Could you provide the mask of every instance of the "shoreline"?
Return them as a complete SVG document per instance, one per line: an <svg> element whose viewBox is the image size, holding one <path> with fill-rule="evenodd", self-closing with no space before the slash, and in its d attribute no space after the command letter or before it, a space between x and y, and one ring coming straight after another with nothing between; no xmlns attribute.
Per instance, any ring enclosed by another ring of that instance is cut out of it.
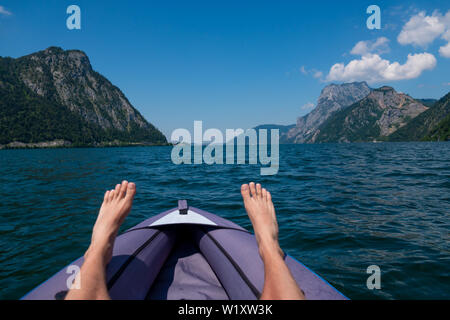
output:
<svg viewBox="0 0 450 320"><path fill-rule="evenodd" d="M19 150L42 149L66 149L89 148L103 148L126 147L147 147L170 146L175 146L172 143L160 144L137 142L105 142L93 144L74 144L68 141L64 141L64 143L59 142L60 140L55 140L55 141L32 143L24 143L16 141L4 145L0 144L0 150ZM423 140L421 141L378 141L356 142L337 142L315 143L303 143L299 144L293 143L280 143L280 145L316 145L339 144L345 145L352 144L368 144L391 143L440 143L450 142L449 141ZM192 143L191 147L195 145Z"/></svg>
<svg viewBox="0 0 450 320"><path fill-rule="evenodd" d="M7 144L0 144L0 150L28 149L59 149L63 148L67 149L74 148L97 148L120 147L135 147L140 146L144 147L157 146L171 146L171 143L162 144L158 144L143 142L126 142L115 140L116 141L103 142L88 144L77 144L66 140L56 139L58 140L40 142L32 143L25 143L18 141L14 141Z"/></svg>

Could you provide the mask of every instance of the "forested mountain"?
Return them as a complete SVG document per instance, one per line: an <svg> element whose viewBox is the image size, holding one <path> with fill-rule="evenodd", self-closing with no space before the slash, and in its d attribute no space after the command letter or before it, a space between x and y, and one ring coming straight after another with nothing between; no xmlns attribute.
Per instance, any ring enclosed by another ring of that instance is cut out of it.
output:
<svg viewBox="0 0 450 320"><path fill-rule="evenodd" d="M391 134L428 109L425 105L405 94L396 92L392 87L384 86L378 89L375 89L365 98L342 110L335 113L319 128L316 142L361 142L385 140Z"/></svg>
<svg viewBox="0 0 450 320"><path fill-rule="evenodd" d="M144 118L129 102L123 93L105 78L93 69L86 54L77 50L64 51L60 48L51 47L45 50L16 59L0 57L0 144L4 145L16 141L24 143L34 143L57 140L65 141L65 145L93 145L138 143L143 144L167 144L165 136Z"/></svg>

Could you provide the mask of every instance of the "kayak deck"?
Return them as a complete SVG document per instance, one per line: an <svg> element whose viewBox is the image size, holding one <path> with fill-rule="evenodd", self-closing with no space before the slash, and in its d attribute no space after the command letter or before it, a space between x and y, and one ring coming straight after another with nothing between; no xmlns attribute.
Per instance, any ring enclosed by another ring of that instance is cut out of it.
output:
<svg viewBox="0 0 450 320"><path fill-rule="evenodd" d="M226 292L212 269L207 261L196 246L192 242L180 241L175 246L172 252L157 277L146 299L155 300L186 300L190 299L199 300L228 300L229 298Z"/></svg>
<svg viewBox="0 0 450 320"><path fill-rule="evenodd" d="M150 218L121 234L116 240L113 250L113 257L106 270L107 286L111 299L159 299L180 300L207 299L254 300L260 297L264 283L264 266L260 257L255 237L245 229L230 221L208 212L187 205L187 201L179 201L179 206ZM285 261L294 278L304 292L307 299L322 299L341 300L347 298L324 280L295 259L285 254ZM67 266L48 280L27 294L23 299L62 299L68 291L68 279L71 275ZM81 267L84 258L80 258L70 264Z"/></svg>

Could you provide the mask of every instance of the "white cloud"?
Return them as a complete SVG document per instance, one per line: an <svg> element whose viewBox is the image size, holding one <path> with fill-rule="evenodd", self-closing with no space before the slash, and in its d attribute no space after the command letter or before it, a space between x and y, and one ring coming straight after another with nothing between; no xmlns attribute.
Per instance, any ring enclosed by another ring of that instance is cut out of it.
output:
<svg viewBox="0 0 450 320"><path fill-rule="evenodd" d="M308 73L305 67L306 66L301 66L299 70L301 70L299 71L305 75L309 74Z"/></svg>
<svg viewBox="0 0 450 320"><path fill-rule="evenodd" d="M309 110L313 109L315 105L313 104L315 103L309 102L307 103L301 107L302 112L303 111L305 110Z"/></svg>
<svg viewBox="0 0 450 320"><path fill-rule="evenodd" d="M443 34L442 38L449 42L445 45L440 47L439 52L441 56L448 58L450 58L450 29ZM450 11L445 15L450 17L450 14L449 16Z"/></svg>
<svg viewBox="0 0 450 320"><path fill-rule="evenodd" d="M307 70L305 66L301 66L299 69L300 72L305 75L312 75L313 78L319 79L323 77L323 72L320 71L313 68L314 69Z"/></svg>
<svg viewBox="0 0 450 320"><path fill-rule="evenodd" d="M0 4L0 15L12 15L12 13L8 11L2 6Z"/></svg>
<svg viewBox="0 0 450 320"><path fill-rule="evenodd" d="M364 55L372 53L379 53L379 54L390 51L389 50L389 48L388 44L389 40L385 37L380 37L373 41L359 41L353 48L350 53L356 55Z"/></svg>
<svg viewBox="0 0 450 320"><path fill-rule="evenodd" d="M450 42L448 43L444 46L440 47L439 52L441 56L448 58L450 58Z"/></svg>
<svg viewBox="0 0 450 320"><path fill-rule="evenodd" d="M313 75L314 78L319 79L323 77L323 73L320 71L316 70L312 71L314 72Z"/></svg>
<svg viewBox="0 0 450 320"><path fill-rule="evenodd" d="M398 42L403 45L411 44L424 47L431 43L438 37L445 32L448 27L446 21L448 15L450 18L450 10L445 17L435 10L431 16L426 15L425 11L422 11L411 17L409 21L405 24L397 38Z"/></svg>
<svg viewBox="0 0 450 320"><path fill-rule="evenodd" d="M449 28L442 36L443 39L449 41L450 41L450 26ZM450 13L450 12L448 13L450 19L450 17L449 13Z"/></svg>
<svg viewBox="0 0 450 320"><path fill-rule="evenodd" d="M440 47L439 52L442 57L450 58L450 10L448 10L446 14L442 15L439 11L434 11L431 16L427 16L424 11L422 11L411 17L409 21L404 26L397 39L399 43L403 45L410 44L416 45L424 47L431 43L440 36L447 41L446 45Z"/></svg>
<svg viewBox="0 0 450 320"><path fill-rule="evenodd" d="M343 63L334 64L331 68L326 78L327 81L361 81L376 82L400 80L418 78L423 71L433 69L436 64L436 59L431 53L422 53L418 54L409 54L407 60L403 65L398 62L391 62L385 59L382 59L378 54L368 54L358 59L353 60L346 65Z"/></svg>
<svg viewBox="0 0 450 320"><path fill-rule="evenodd" d="M440 47L439 50L440 55L447 58L450 58L450 11L449 9L445 15L436 10L428 17L424 11L422 11L411 17L409 21L404 25L397 39L399 43L403 45L410 44L425 47L430 44L436 39L441 36L442 39L447 41L447 44Z"/></svg>

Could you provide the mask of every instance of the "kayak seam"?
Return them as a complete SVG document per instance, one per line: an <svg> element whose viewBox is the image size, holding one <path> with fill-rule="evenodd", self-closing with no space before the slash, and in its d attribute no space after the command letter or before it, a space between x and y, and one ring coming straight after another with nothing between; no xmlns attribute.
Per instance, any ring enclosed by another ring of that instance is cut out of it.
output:
<svg viewBox="0 0 450 320"><path fill-rule="evenodd" d="M295 257L288 255L285 254L285 258L289 257L304 267L314 275L324 282L324 283L330 287L337 293L343 297L348 300L350 300L350 299L331 284L321 276L311 269L305 265L297 259Z"/></svg>
<svg viewBox="0 0 450 320"><path fill-rule="evenodd" d="M202 228L203 231L213 242L225 256L233 266L236 270L242 279L250 289L257 299L259 299L261 295L259 291L248 278L239 266L223 247L220 244L217 240Z"/></svg>
<svg viewBox="0 0 450 320"><path fill-rule="evenodd" d="M143 250L161 233L161 230L159 230L147 239L147 241L141 245L138 249L134 251L132 255L128 257L126 261L124 263L108 282L108 283L107 287L109 291L111 289L128 266L136 257L139 253Z"/></svg>
<svg viewBox="0 0 450 320"><path fill-rule="evenodd" d="M214 226L208 226L215 229L225 229L234 230L250 234L252 234L252 233L246 230L236 228L232 227ZM165 226L167 225L163 225L159 226L153 226L155 227L149 226L141 227L133 229L127 230L120 235L122 235L133 231L149 229L157 229L157 227L160 227Z"/></svg>

